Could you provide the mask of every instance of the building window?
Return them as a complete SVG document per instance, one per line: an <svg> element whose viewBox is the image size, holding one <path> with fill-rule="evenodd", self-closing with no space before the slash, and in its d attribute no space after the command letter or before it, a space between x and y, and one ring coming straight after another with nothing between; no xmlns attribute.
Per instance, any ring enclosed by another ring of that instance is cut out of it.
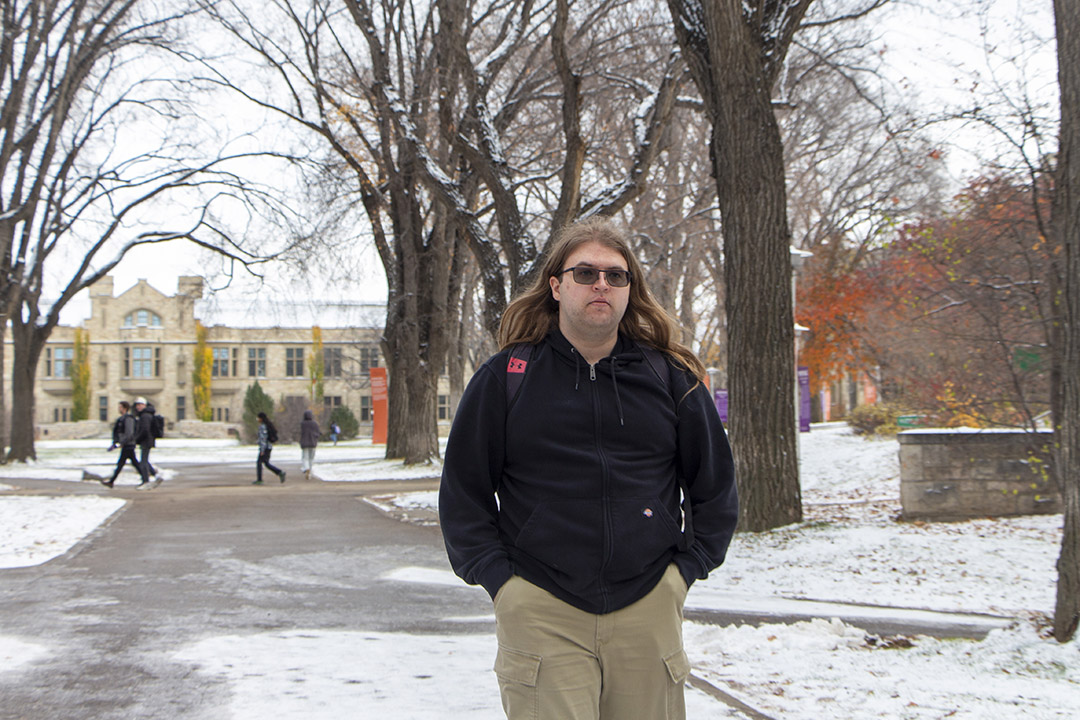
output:
<svg viewBox="0 0 1080 720"><path fill-rule="evenodd" d="M128 314L124 319L124 327L162 327L162 322L160 316L149 310L141 309Z"/></svg>
<svg viewBox="0 0 1080 720"><path fill-rule="evenodd" d="M286 348L286 370L285 375L288 377L304 377L304 348L300 347L295 348Z"/></svg>
<svg viewBox="0 0 1080 720"><path fill-rule="evenodd" d="M335 408L342 406L342 396L324 396L324 406L327 411L331 411Z"/></svg>
<svg viewBox="0 0 1080 720"><path fill-rule="evenodd" d="M67 422L69 418L69 408L54 408L54 422Z"/></svg>
<svg viewBox="0 0 1080 720"><path fill-rule="evenodd" d="M372 400L370 396L360 396L360 415L359 420L365 422L370 422L373 418L373 413Z"/></svg>
<svg viewBox="0 0 1080 720"><path fill-rule="evenodd" d="M160 348L140 347L124 348L124 373L126 377L141 378L156 377L160 375Z"/></svg>
<svg viewBox="0 0 1080 720"><path fill-rule="evenodd" d="M229 377L229 348L212 348L212 377Z"/></svg>
<svg viewBox="0 0 1080 720"><path fill-rule="evenodd" d="M186 400L185 396L176 396L176 420L179 421L186 419Z"/></svg>
<svg viewBox="0 0 1080 720"><path fill-rule="evenodd" d="M61 378L65 378L70 377L74 354L74 348L46 348L46 376Z"/></svg>
<svg viewBox="0 0 1080 720"><path fill-rule="evenodd" d="M326 377L341 378L343 373L342 366L343 352L341 348L333 347L331 348L324 348L324 358L325 362L324 375Z"/></svg>
<svg viewBox="0 0 1080 720"><path fill-rule="evenodd" d="M107 396L99 396L99 420L103 422L107 422L109 418L108 400Z"/></svg>
<svg viewBox="0 0 1080 720"><path fill-rule="evenodd" d="M214 409L214 417L216 421L221 422L229 422L229 407L219 407Z"/></svg>
<svg viewBox="0 0 1080 720"><path fill-rule="evenodd" d="M437 414L438 420L446 420L450 419L450 395L438 395Z"/></svg>
<svg viewBox="0 0 1080 720"><path fill-rule="evenodd" d="M361 372L366 372L373 367L379 367L379 356L378 349L374 347L365 347L360 349L360 362Z"/></svg>
<svg viewBox="0 0 1080 720"><path fill-rule="evenodd" d="M248 375L251 377L266 377L266 348L248 348Z"/></svg>

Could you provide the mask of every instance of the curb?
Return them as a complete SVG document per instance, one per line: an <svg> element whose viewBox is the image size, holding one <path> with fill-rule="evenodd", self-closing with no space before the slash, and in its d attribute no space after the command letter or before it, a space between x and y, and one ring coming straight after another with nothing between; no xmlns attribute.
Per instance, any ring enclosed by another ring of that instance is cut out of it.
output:
<svg viewBox="0 0 1080 720"><path fill-rule="evenodd" d="M992 630L1007 628L1015 622L1017 618L973 613L961 613L796 599L773 599L733 598L731 605L722 610L688 607L683 611L686 620L717 625L746 624L757 626L765 624L789 624L816 619L830 620L836 618L847 624L878 636L899 635L925 635L940 638L984 639Z"/></svg>

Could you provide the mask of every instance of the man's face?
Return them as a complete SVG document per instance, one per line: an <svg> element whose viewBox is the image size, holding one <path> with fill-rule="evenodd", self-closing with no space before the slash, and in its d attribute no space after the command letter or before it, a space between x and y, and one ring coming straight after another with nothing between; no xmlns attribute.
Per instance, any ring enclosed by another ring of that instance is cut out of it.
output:
<svg viewBox="0 0 1080 720"><path fill-rule="evenodd" d="M138 412L140 412L147 406L143 403L136 403L133 408Z"/></svg>
<svg viewBox="0 0 1080 720"><path fill-rule="evenodd" d="M129 410L123 406L118 404L117 408L119 413L122 414L126 414Z"/></svg>
<svg viewBox="0 0 1080 720"><path fill-rule="evenodd" d="M600 273L595 281L589 284L579 284L574 280L572 272L565 272L559 276L549 278L552 295L559 304L559 328L571 340L598 342L614 341L618 326L627 308L630 287L612 287L608 282L606 274ZM576 267L589 267L601 270L627 270L627 263L619 251L596 242L588 242L575 249L569 256L561 269Z"/></svg>

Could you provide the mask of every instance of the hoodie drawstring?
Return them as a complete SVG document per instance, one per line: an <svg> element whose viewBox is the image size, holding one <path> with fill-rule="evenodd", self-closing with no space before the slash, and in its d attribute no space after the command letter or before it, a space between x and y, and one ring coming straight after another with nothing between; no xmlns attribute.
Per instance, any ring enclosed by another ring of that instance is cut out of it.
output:
<svg viewBox="0 0 1080 720"><path fill-rule="evenodd" d="M611 371L614 391L619 420L621 426L625 426L623 409L617 383L616 370L616 364L614 356L610 356ZM581 369L581 356L574 347L571 347L571 352L574 356L575 360L575 391L579 390L579 385Z"/></svg>
<svg viewBox="0 0 1080 720"><path fill-rule="evenodd" d="M611 364L611 370L616 404L619 416L619 421L621 426L624 426L624 421L623 410L616 377L616 366L617 364L612 357Z"/></svg>

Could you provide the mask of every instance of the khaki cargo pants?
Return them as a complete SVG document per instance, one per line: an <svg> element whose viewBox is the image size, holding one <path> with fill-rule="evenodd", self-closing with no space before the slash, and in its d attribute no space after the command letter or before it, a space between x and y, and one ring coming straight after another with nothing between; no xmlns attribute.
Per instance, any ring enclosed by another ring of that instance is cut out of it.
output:
<svg viewBox="0 0 1080 720"><path fill-rule="evenodd" d="M656 587L638 602L610 614L596 615L579 610L516 575L501 588L495 598L498 651L495 667L505 713L510 720L685 720L684 684L691 668L682 644L682 618L687 586L676 566L671 564Z"/></svg>

